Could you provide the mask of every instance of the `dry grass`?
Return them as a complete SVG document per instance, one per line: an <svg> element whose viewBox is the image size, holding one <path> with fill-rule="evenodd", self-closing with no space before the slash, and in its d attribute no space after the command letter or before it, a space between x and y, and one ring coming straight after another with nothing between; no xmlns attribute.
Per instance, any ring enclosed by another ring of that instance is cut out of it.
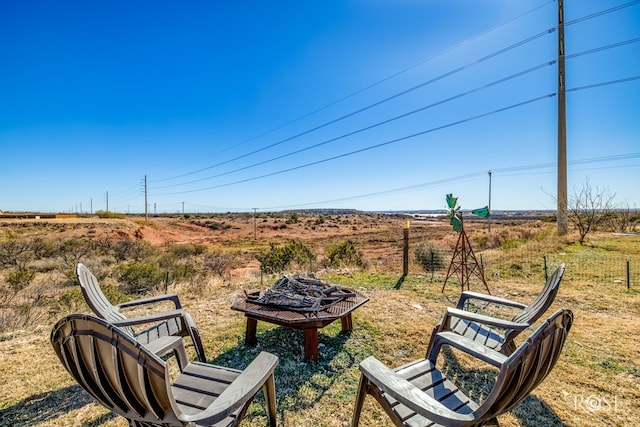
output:
<svg viewBox="0 0 640 427"><path fill-rule="evenodd" d="M395 366L424 356L431 331L449 302L440 291L441 282L431 282L429 276L414 272L401 281L399 274L381 271L381 267L369 272L347 271L322 273L320 277L345 285L359 287L371 300L353 314L354 330L349 334L340 333L339 322L329 325L320 333L320 361L315 364L302 362L302 336L299 332L259 323L257 348L244 346L244 317L229 309L233 296L245 289L260 287L260 276L248 270L230 282L212 279L197 287L185 284L175 289L198 324L211 362L243 369L261 349L277 354L281 360L276 372L279 426L346 426L350 421L359 374L358 362L372 354L390 366ZM574 324L559 362L552 374L517 408L499 419L502 426L581 425L627 426L640 424L640 349L637 344L640 327L640 292L621 286L601 286L573 278L569 265L553 309L568 307L574 311ZM48 341L50 321L2 336L0 343L0 376L4 379L0 392L0 425L49 426L125 426L126 422L96 404L76 385L57 360ZM479 362L456 352L442 355L438 363L475 395L486 394L495 372ZM513 278L491 281L491 293L526 302L534 298L543 284ZM361 426L387 426L389 422L373 399L367 398ZM640 238L634 237L619 241L602 236L597 241L611 250L637 251ZM265 426L266 419L260 396L250 410L243 426Z"/></svg>

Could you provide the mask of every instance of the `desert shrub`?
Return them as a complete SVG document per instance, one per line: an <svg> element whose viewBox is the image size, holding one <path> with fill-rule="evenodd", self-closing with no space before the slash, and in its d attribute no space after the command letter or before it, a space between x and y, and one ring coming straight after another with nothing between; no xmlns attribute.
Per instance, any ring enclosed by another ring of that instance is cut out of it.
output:
<svg viewBox="0 0 640 427"><path fill-rule="evenodd" d="M96 210L96 215L100 218L106 218L125 219L126 215L107 211L99 210L97 212Z"/></svg>
<svg viewBox="0 0 640 427"><path fill-rule="evenodd" d="M172 253L179 258L188 258L188 257L201 255L206 252L206 246L201 244L171 244L168 248L168 252Z"/></svg>
<svg viewBox="0 0 640 427"><path fill-rule="evenodd" d="M328 267L355 266L362 268L364 267L364 262L361 255L357 250L351 240L347 240L343 242L332 246L328 248L326 258L324 261L324 265Z"/></svg>
<svg viewBox="0 0 640 427"><path fill-rule="evenodd" d="M24 266L29 261L30 257L28 244L24 241L16 238L11 238L4 241L0 241L0 266Z"/></svg>
<svg viewBox="0 0 640 427"><path fill-rule="evenodd" d="M111 245L110 252L115 259L119 263L126 260L130 260L141 261L146 258L154 255L157 251L151 244L145 241L134 239L126 238L115 241Z"/></svg>
<svg viewBox="0 0 640 427"><path fill-rule="evenodd" d="M118 281L121 285L122 292L129 294L138 294L145 293L153 289L158 288L160 284L164 281L165 275L157 264L133 261L131 261L118 265L115 269Z"/></svg>
<svg viewBox="0 0 640 427"><path fill-rule="evenodd" d="M39 260L50 257L55 253L56 247L55 242L51 239L46 239L39 237L35 237L37 238L32 239L28 244L33 254L34 258Z"/></svg>
<svg viewBox="0 0 640 427"><path fill-rule="evenodd" d="M16 269L9 272L6 277L6 281L9 286L13 291L17 292L25 288L30 285L33 280L35 276L35 272L27 268L21 267Z"/></svg>
<svg viewBox="0 0 640 427"><path fill-rule="evenodd" d="M261 265L261 271L268 274L284 271L289 262L289 254L285 246L278 246L271 242L269 250L260 252L256 257Z"/></svg>
<svg viewBox="0 0 640 427"><path fill-rule="evenodd" d="M256 257L261 264L261 270L265 273L270 274L283 271L291 264L303 265L315 259L316 255L305 245L299 241L293 241L284 246L277 246L271 242L269 250L260 252Z"/></svg>
<svg viewBox="0 0 640 427"><path fill-rule="evenodd" d="M299 215L296 213L294 211L286 221L287 224L295 224L299 222Z"/></svg>
<svg viewBox="0 0 640 427"><path fill-rule="evenodd" d="M301 266L306 265L317 258L317 255L307 246L300 241L295 240L288 244L288 248L290 252L290 263L294 263Z"/></svg>
<svg viewBox="0 0 640 427"><path fill-rule="evenodd" d="M444 267L444 262L442 254L442 251L430 244L426 243L421 243L414 249L414 256L415 260L422 268L426 272L433 272Z"/></svg>
<svg viewBox="0 0 640 427"><path fill-rule="evenodd" d="M224 253L221 251L214 251L206 254L204 258L203 265L206 270L215 275L221 277L229 277L231 268L233 264L233 258L230 254Z"/></svg>

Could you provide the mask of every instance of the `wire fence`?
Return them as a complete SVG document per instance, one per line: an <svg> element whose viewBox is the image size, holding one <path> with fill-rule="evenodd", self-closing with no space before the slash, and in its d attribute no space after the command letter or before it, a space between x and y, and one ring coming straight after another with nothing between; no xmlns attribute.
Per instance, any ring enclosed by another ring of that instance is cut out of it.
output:
<svg viewBox="0 0 640 427"><path fill-rule="evenodd" d="M574 280L587 284L623 287L627 289L640 289L640 254L625 254L600 248L584 246L565 251L552 252L538 251L533 253L517 248L512 250L499 248L473 251L474 260L470 255L467 260L469 264L476 263L482 269L487 280L520 279L544 280L562 263L566 265L565 280ZM409 256L413 271L420 270L431 275L433 280L444 280L447 276L454 254L453 246L448 241L450 248L442 248L442 242L417 238L410 242Z"/></svg>
<svg viewBox="0 0 640 427"><path fill-rule="evenodd" d="M468 257L468 263L477 263L483 271L486 278L495 280L499 279L518 278L536 279L545 280L563 262L566 266L565 279L578 281L593 284L623 286L629 289L633 288L640 289L640 260L638 256L606 255L593 256L578 253L574 254L552 253L527 257L520 254L498 253L494 251L480 251L474 253L476 261ZM430 274L433 280L444 280L448 274L454 251L433 248L422 258L415 253L411 254L415 268L421 268L425 273Z"/></svg>

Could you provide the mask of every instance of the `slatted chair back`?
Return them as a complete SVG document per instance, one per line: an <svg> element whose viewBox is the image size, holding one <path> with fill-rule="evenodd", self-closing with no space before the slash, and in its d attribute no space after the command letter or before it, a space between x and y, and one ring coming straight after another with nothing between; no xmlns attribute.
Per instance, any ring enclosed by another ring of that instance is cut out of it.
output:
<svg viewBox="0 0 640 427"><path fill-rule="evenodd" d="M542 290L534 300L523 310L511 319L515 322L532 324L541 317L552 304L558 292L561 281L565 271L565 265L561 264L547 280Z"/></svg>
<svg viewBox="0 0 640 427"><path fill-rule="evenodd" d="M498 425L496 417L512 409L534 390L549 374L557 362L573 320L572 311L562 308L550 317L509 357L486 348L471 339L452 334L450 340L437 343L439 353L441 344L447 344L458 350L479 358L499 368L492 390L483 401L475 401L455 380L464 380L464 376L447 377L436 365L437 354L406 364L392 371L372 355L360 363L361 375L353 413L352 426L358 426L366 394L370 394L377 400L396 426L461 426Z"/></svg>
<svg viewBox="0 0 640 427"><path fill-rule="evenodd" d="M149 422L153 420L159 424L181 425L175 414L172 400L168 393L169 388L166 364L158 357L136 342L132 337L103 320L89 315L75 314L66 317L57 323L51 332L51 342L61 362L78 383L102 405L131 421Z"/></svg>
<svg viewBox="0 0 640 427"><path fill-rule="evenodd" d="M94 313L109 322L115 322L127 319L107 298L104 294L98 281L94 274L84 265L79 263L76 268L77 277L86 302ZM134 336L134 330L130 326L121 327L131 335Z"/></svg>
<svg viewBox="0 0 640 427"><path fill-rule="evenodd" d="M476 413L483 414L481 419L491 419L512 409L534 390L549 374L557 362L573 321L573 315L570 309L561 309L556 312L543 323L502 365L492 390Z"/></svg>
<svg viewBox="0 0 640 427"><path fill-rule="evenodd" d="M85 300L95 314L111 323L115 323L142 344L149 344L161 338L173 336L190 337L193 343L198 359L202 362L206 362L206 356L200 335L195 323L189 313L183 311L178 296L174 294L170 294L144 298L126 302L118 305L113 305L104 294L97 279L85 265L79 263L76 269L77 275ZM161 302L172 302L176 310L157 313L157 317L153 315L139 316L134 323L119 310L123 308L140 307ZM136 331L131 325L144 326ZM124 325L121 321L126 321ZM161 344L159 348L163 348Z"/></svg>
<svg viewBox="0 0 640 427"><path fill-rule="evenodd" d="M190 426L227 426L239 424L258 391L263 390L270 427L276 427L276 409L274 372L279 359L275 355L262 351L244 371L195 361L185 364L179 372L172 372L164 361L121 329L100 318L86 314L71 314L58 321L51 332L51 343L60 361L77 382L101 404L113 412L126 418L131 426ZM179 345L183 340L175 340Z"/></svg>

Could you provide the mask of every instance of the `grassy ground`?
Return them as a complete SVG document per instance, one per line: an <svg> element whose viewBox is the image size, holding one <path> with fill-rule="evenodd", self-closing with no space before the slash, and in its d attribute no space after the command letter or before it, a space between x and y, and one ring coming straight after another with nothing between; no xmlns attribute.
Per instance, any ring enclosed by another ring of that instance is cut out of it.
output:
<svg viewBox="0 0 640 427"><path fill-rule="evenodd" d="M262 349L278 355L280 362L276 372L277 409L279 426L344 426L349 424L359 376L358 363L371 354L392 367L423 357L431 331L450 302L441 291L442 283L431 279L429 275L413 273L404 278L397 274L381 272L342 271L319 274L323 279L360 289L371 300L353 314L353 333L340 333L340 323L336 322L321 330L318 364L302 361L303 340L301 332L259 323L257 348L244 346L244 317L229 309L233 297L246 289L260 287L258 277L247 277L231 284L212 279L196 292L188 286L169 290L178 292L185 307L194 317L202 334L210 362L243 369ZM640 327L640 294L636 287L597 285L574 275L570 257L565 277L551 312L566 306L574 311L574 324L558 364L549 377L513 411L498 418L502 426L608 425L619 426L640 425L640 348L637 344ZM47 426L126 426L125 422L93 402L74 382L56 358L48 341L51 324L45 322L1 336L0 344L0 375L3 385L0 389L0 425ZM483 396L490 388L496 371L459 353L445 352L438 363L475 396ZM491 293L525 302L532 300L542 287L543 282L516 278L502 278L490 281ZM390 423L372 398L366 399L361 426L386 426ZM602 237L598 242L609 251L637 252L640 242L637 237L623 239ZM260 395L251 408L243 425L262 426L267 422ZM570 255L583 252L578 248L571 248ZM457 291L447 288L449 296ZM517 341L522 342L531 330Z"/></svg>

